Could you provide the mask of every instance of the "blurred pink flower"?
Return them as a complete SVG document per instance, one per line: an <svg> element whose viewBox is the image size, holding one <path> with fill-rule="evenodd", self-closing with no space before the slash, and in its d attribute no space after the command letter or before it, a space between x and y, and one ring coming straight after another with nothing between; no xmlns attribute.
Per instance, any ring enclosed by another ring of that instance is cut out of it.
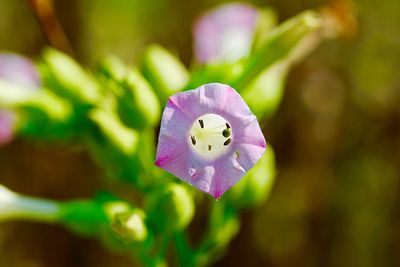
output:
<svg viewBox="0 0 400 267"><path fill-rule="evenodd" d="M34 65L30 60L16 54L8 53L2 53L0 56L0 79L17 84L24 87L28 90L37 89L40 83L38 73ZM0 145L7 143L11 141L13 137L13 131L15 120L15 115L10 111L4 110L0 110Z"/></svg>
<svg viewBox="0 0 400 267"><path fill-rule="evenodd" d="M194 50L196 59L201 63L211 63L221 61L226 61L231 62L239 59L247 55L250 51L258 17L258 12L256 8L248 4L242 3L231 3L223 5L204 14L196 21L193 28L194 44Z"/></svg>
<svg viewBox="0 0 400 267"><path fill-rule="evenodd" d="M0 56L0 78L7 81L12 82L25 87L31 89L31 88L36 89L40 83L38 73L33 63L28 59L19 55L11 53L2 53Z"/></svg>
<svg viewBox="0 0 400 267"><path fill-rule="evenodd" d="M163 113L158 143L156 160L155 164L173 174L182 180L213 196L214 198L218 198L241 179L246 172L256 163L265 151L266 143L256 117L252 113L242 98L233 88L223 84L214 83L204 85L196 89L184 92L177 93L170 97Z"/></svg>

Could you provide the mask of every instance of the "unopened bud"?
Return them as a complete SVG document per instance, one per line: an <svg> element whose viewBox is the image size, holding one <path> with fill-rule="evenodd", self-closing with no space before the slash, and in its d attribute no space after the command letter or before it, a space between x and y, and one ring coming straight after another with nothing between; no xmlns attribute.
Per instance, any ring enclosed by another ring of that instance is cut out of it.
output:
<svg viewBox="0 0 400 267"><path fill-rule="evenodd" d="M44 85L50 87L60 95L81 103L90 104L95 104L100 98L100 89L92 76L87 72L75 61L67 55L60 52L54 49L49 48L45 50L43 57L43 62L39 67L44 81Z"/></svg>
<svg viewBox="0 0 400 267"><path fill-rule="evenodd" d="M111 226L112 230L116 235L120 239L125 242L131 242L129 241L138 242L143 241L147 236L147 229L144 222L144 213L138 209L133 209L133 210L121 213L117 213L114 217L111 222Z"/></svg>
<svg viewBox="0 0 400 267"><path fill-rule="evenodd" d="M146 208L148 219L152 226L159 231L174 231L186 228L192 219L194 214L194 203L192 197L184 186L175 183L167 184L164 188L155 191L149 196Z"/></svg>
<svg viewBox="0 0 400 267"><path fill-rule="evenodd" d="M141 68L144 75L153 87L163 104L169 96L182 89L188 81L189 75L187 70L181 61L163 47L156 45L152 45L147 50L144 56Z"/></svg>

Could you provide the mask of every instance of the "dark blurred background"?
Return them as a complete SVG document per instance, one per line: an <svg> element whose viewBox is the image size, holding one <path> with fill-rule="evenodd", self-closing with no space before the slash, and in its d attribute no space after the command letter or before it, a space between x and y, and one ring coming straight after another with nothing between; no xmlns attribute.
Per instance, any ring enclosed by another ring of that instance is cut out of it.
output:
<svg viewBox="0 0 400 267"><path fill-rule="evenodd" d="M214 266L400 266L400 176L400 5L398 0L359 0L354 3L358 24L357 31L344 38L324 42L303 61L294 67L290 73L283 103L274 117L263 125L267 141L274 147L277 158L278 177L269 200L259 208L247 211L242 217L242 228L226 255ZM191 23L200 13L225 1L197 0L114 0L58 1L54 3L55 12L70 44L70 48L80 62L92 68L104 55L115 54L127 62L135 62L148 43L157 42L175 52L189 67L192 56ZM73 147L37 144L24 140L17 140L0 150L0 182L18 192L64 200L79 197L89 197L98 189L101 175L85 152ZM0 266L14 267L69 266L132 266L129 255L107 251L96 241L79 238L60 227L31 223L19 222L0 224ZM9 50L36 58L49 43L30 1L14 0L0 0L0 50ZM273 7L282 21L302 11L327 5L327 1L316 0L249 1L255 5Z"/></svg>

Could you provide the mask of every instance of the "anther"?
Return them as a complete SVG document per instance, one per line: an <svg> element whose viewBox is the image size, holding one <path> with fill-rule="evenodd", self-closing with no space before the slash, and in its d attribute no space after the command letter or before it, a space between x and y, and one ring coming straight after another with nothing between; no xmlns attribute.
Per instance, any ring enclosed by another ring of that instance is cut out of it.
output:
<svg viewBox="0 0 400 267"><path fill-rule="evenodd" d="M229 134L231 134L229 129L225 129L222 131L222 135L227 138L231 135Z"/></svg>
<svg viewBox="0 0 400 267"><path fill-rule="evenodd" d="M196 145L196 140L194 136L191 136L191 141L193 145Z"/></svg>
<svg viewBox="0 0 400 267"><path fill-rule="evenodd" d="M239 159L240 155L240 152L238 151L236 151L235 154L236 155L236 159Z"/></svg>
<svg viewBox="0 0 400 267"><path fill-rule="evenodd" d="M211 151L212 146L210 145L208 145L208 150Z"/></svg>
<svg viewBox="0 0 400 267"><path fill-rule="evenodd" d="M227 122L226 124L226 128L229 129L231 128L229 124Z"/></svg>
<svg viewBox="0 0 400 267"><path fill-rule="evenodd" d="M201 119L199 120L198 121L202 129L204 128L204 121Z"/></svg>
<svg viewBox="0 0 400 267"><path fill-rule="evenodd" d="M227 139L223 144L225 146L229 145L231 142L231 138Z"/></svg>

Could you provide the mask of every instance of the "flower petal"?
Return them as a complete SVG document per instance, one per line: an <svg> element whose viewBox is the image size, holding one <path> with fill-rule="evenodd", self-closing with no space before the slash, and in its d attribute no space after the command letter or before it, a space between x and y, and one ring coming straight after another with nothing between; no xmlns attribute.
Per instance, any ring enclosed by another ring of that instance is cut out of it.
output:
<svg viewBox="0 0 400 267"><path fill-rule="evenodd" d="M212 183L212 187L208 193L217 199L242 178L247 171L239 164L235 155L232 154L227 157L222 158L215 163L214 167L216 170Z"/></svg>
<svg viewBox="0 0 400 267"><path fill-rule="evenodd" d="M0 56L0 79L3 79L12 82L30 89L34 89L38 88L40 83L39 80L39 76L35 67L33 63L28 59L13 53L2 53Z"/></svg>
<svg viewBox="0 0 400 267"><path fill-rule="evenodd" d="M244 56L249 52L256 26L258 15L257 9L249 4L239 3L230 3L217 8L205 14L196 21L193 28L195 56L200 63L207 63L219 61L233 61L239 59Z"/></svg>
<svg viewBox="0 0 400 267"><path fill-rule="evenodd" d="M256 117L254 116L248 116L250 117L242 118L242 123L241 127L237 127L235 133L235 143L246 144L251 144L265 149L266 145L266 142L263 134L261 130ZM232 126L235 127L236 125Z"/></svg>
<svg viewBox="0 0 400 267"><path fill-rule="evenodd" d="M167 135L160 134L157 148L157 152L155 164L158 166L163 168L180 177L187 177L189 174L189 166L187 161L188 159L188 154L190 154L190 151L187 146L187 142L184 140L177 139Z"/></svg>
<svg viewBox="0 0 400 267"><path fill-rule="evenodd" d="M251 144L247 144L243 143L241 144L235 145L234 150L235 151L239 153L239 156L237 160L240 165L247 171L249 171L265 152L265 146L263 147L257 145Z"/></svg>
<svg viewBox="0 0 400 267"><path fill-rule="evenodd" d="M162 122L160 128L160 134L159 141L162 140L162 135L168 136L177 139L186 140L187 133L191 126L193 121L193 119L186 114L184 110L177 105L173 100L174 99L169 99L165 108L163 112L162 118Z"/></svg>
<svg viewBox="0 0 400 267"><path fill-rule="evenodd" d="M205 192L209 192L212 180L214 176L214 167L210 165L206 166L207 162L203 161L190 150L187 143L183 144L179 140L166 136L161 137L157 148L157 156L155 164L173 174L182 180L187 182L192 185Z"/></svg>
<svg viewBox="0 0 400 267"><path fill-rule="evenodd" d="M173 95L170 99L178 108L190 118L195 119L205 114L210 113L218 113L223 111L228 100L230 100L230 96L233 90L229 86L217 83L210 83L212 84L207 84L195 89Z"/></svg>

